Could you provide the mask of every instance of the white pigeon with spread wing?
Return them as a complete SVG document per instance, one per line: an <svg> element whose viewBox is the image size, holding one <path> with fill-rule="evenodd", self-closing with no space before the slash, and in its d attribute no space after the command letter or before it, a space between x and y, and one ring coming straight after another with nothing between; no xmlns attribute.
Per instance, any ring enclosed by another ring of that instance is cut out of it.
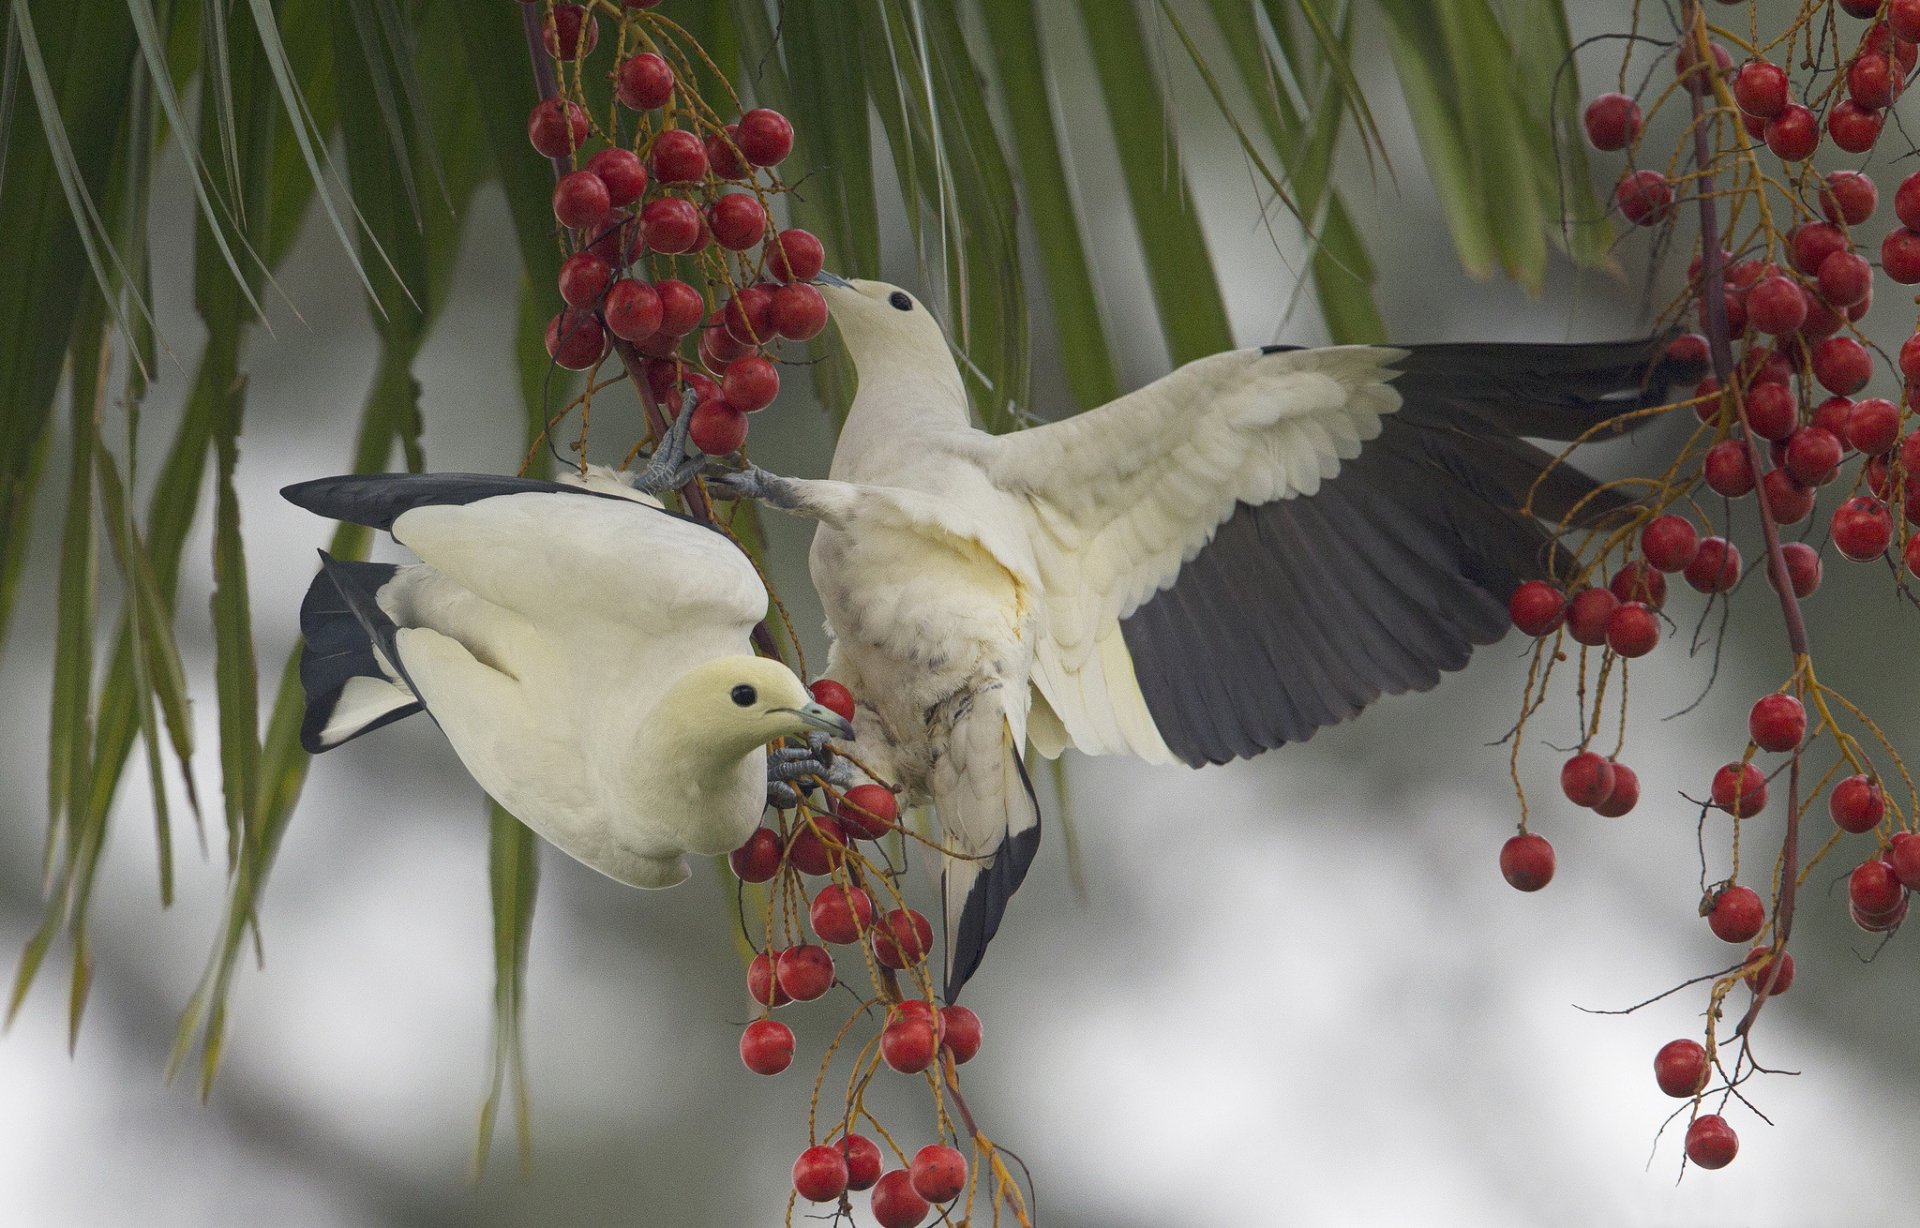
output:
<svg viewBox="0 0 1920 1228"><path fill-rule="evenodd" d="M826 481L783 478L753 468L722 480L722 488L819 520L810 561L834 643L828 670L854 691L863 760L935 809L945 844L946 992L951 999L974 971L1039 846L1039 810L1021 756L1027 742L1051 757L1066 748L1201 765L1260 753L1352 716L1381 694L1426 689L1507 630L1506 600L1521 580L1549 574L1558 548L1544 521L1590 523L1627 502L1522 438L1573 439L1618 414L1666 399L1661 339L1590 345L1476 345L1246 349L1201 359L1136 392L1071 419L999 437L975 429L961 375L940 326L911 294L887 284L822 276L832 313L859 381Z"/></svg>
<svg viewBox="0 0 1920 1228"><path fill-rule="evenodd" d="M566 483L470 474L375 474L326 478L285 488L285 498L320 515L387 530L422 559L414 565L343 562L326 557L302 607L302 678L309 702L301 739L309 751L321 752L416 711L428 711L477 782L504 807L565 852L621 882L648 889L672 886L688 876L685 854L723 854L745 841L766 808L768 742L820 730L851 738L847 721L817 704L786 665L753 656L748 636L767 611L768 593L751 563L725 535L669 511L609 473L598 472Z"/></svg>

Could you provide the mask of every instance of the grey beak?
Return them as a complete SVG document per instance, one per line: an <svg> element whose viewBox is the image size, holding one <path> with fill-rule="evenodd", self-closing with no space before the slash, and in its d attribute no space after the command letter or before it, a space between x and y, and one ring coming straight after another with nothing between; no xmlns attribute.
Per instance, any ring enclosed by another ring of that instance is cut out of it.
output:
<svg viewBox="0 0 1920 1228"><path fill-rule="evenodd" d="M853 289L852 283L846 279L828 271L822 270L814 279L816 283L842 288Z"/></svg>
<svg viewBox="0 0 1920 1228"><path fill-rule="evenodd" d="M788 709L809 726L829 733L842 740L855 740L854 728L849 720L821 704L813 702L796 709Z"/></svg>

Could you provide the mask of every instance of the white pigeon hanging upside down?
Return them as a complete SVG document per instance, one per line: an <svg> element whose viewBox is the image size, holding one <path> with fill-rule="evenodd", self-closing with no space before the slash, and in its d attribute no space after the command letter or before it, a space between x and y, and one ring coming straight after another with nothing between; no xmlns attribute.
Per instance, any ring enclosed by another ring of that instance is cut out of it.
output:
<svg viewBox="0 0 1920 1228"><path fill-rule="evenodd" d="M759 822L768 794L767 743L820 730L851 738L849 722L816 703L786 665L752 655L749 634L768 607L768 595L752 564L725 535L667 510L608 473L566 483L466 474L379 474L326 478L285 488L285 498L321 515L389 531L423 560L412 566L337 561L327 556L303 603L301 676L309 700L302 744L315 753L423 709L434 718L475 780L509 811L568 854L621 882L644 888L669 888L688 877L684 854L718 855L737 847Z"/></svg>
<svg viewBox="0 0 1920 1228"><path fill-rule="evenodd" d="M1064 421L998 437L974 428L962 378L938 322L905 290L823 275L826 295L859 381L826 481L790 479L751 469L721 480L722 489L819 520L810 560L833 640L829 671L855 693L862 760L937 811L945 860L946 994L951 1000L974 971L1039 846L1039 810L1021 758L1027 742L1049 758L1067 748L1199 766L1257 754L1354 716L1381 694L1427 689L1507 629L1506 599L1522 580L1549 574L1558 547L1542 521L1590 524L1628 502L1521 438L1569 441L1614 415L1666 401L1661 339L1584 345L1474 345L1247 349L1204 358L1112 403Z"/></svg>

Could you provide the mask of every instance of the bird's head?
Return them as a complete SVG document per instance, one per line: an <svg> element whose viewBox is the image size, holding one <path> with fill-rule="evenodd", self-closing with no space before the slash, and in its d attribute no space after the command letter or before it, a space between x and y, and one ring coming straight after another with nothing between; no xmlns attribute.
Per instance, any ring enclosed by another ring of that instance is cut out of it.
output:
<svg viewBox="0 0 1920 1228"><path fill-rule="evenodd" d="M848 280L824 271L816 281L828 304L830 315L857 367L865 365L869 359L885 355L897 361L925 355L929 361L949 362L950 353L945 334L930 312L912 294L888 283L856 279Z"/></svg>
<svg viewBox="0 0 1920 1228"><path fill-rule="evenodd" d="M743 655L720 658L697 666L676 682L663 702L670 704L686 736L702 747L736 758L777 738L823 731L845 740L854 737L852 726L845 718L814 701L799 678L780 661Z"/></svg>

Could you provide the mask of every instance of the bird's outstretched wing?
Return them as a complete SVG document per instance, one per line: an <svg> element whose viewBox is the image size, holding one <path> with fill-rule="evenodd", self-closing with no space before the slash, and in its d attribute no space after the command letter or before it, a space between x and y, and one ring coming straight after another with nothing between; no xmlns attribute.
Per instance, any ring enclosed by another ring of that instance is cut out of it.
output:
<svg viewBox="0 0 1920 1228"><path fill-rule="evenodd" d="M1591 520L1626 502L1522 438L1571 439L1622 413L1666 400L1661 339L1597 345L1489 345L1241 351L1200 360L1129 396L1069 420L994 440L990 471L1000 487L1025 498L1047 608L1033 675L1053 720L1035 719L1035 744L1198 764L1258 753L1352 716L1378 695L1425 688L1505 630L1504 601L1520 579L1548 573L1557 546L1539 518Z"/></svg>

